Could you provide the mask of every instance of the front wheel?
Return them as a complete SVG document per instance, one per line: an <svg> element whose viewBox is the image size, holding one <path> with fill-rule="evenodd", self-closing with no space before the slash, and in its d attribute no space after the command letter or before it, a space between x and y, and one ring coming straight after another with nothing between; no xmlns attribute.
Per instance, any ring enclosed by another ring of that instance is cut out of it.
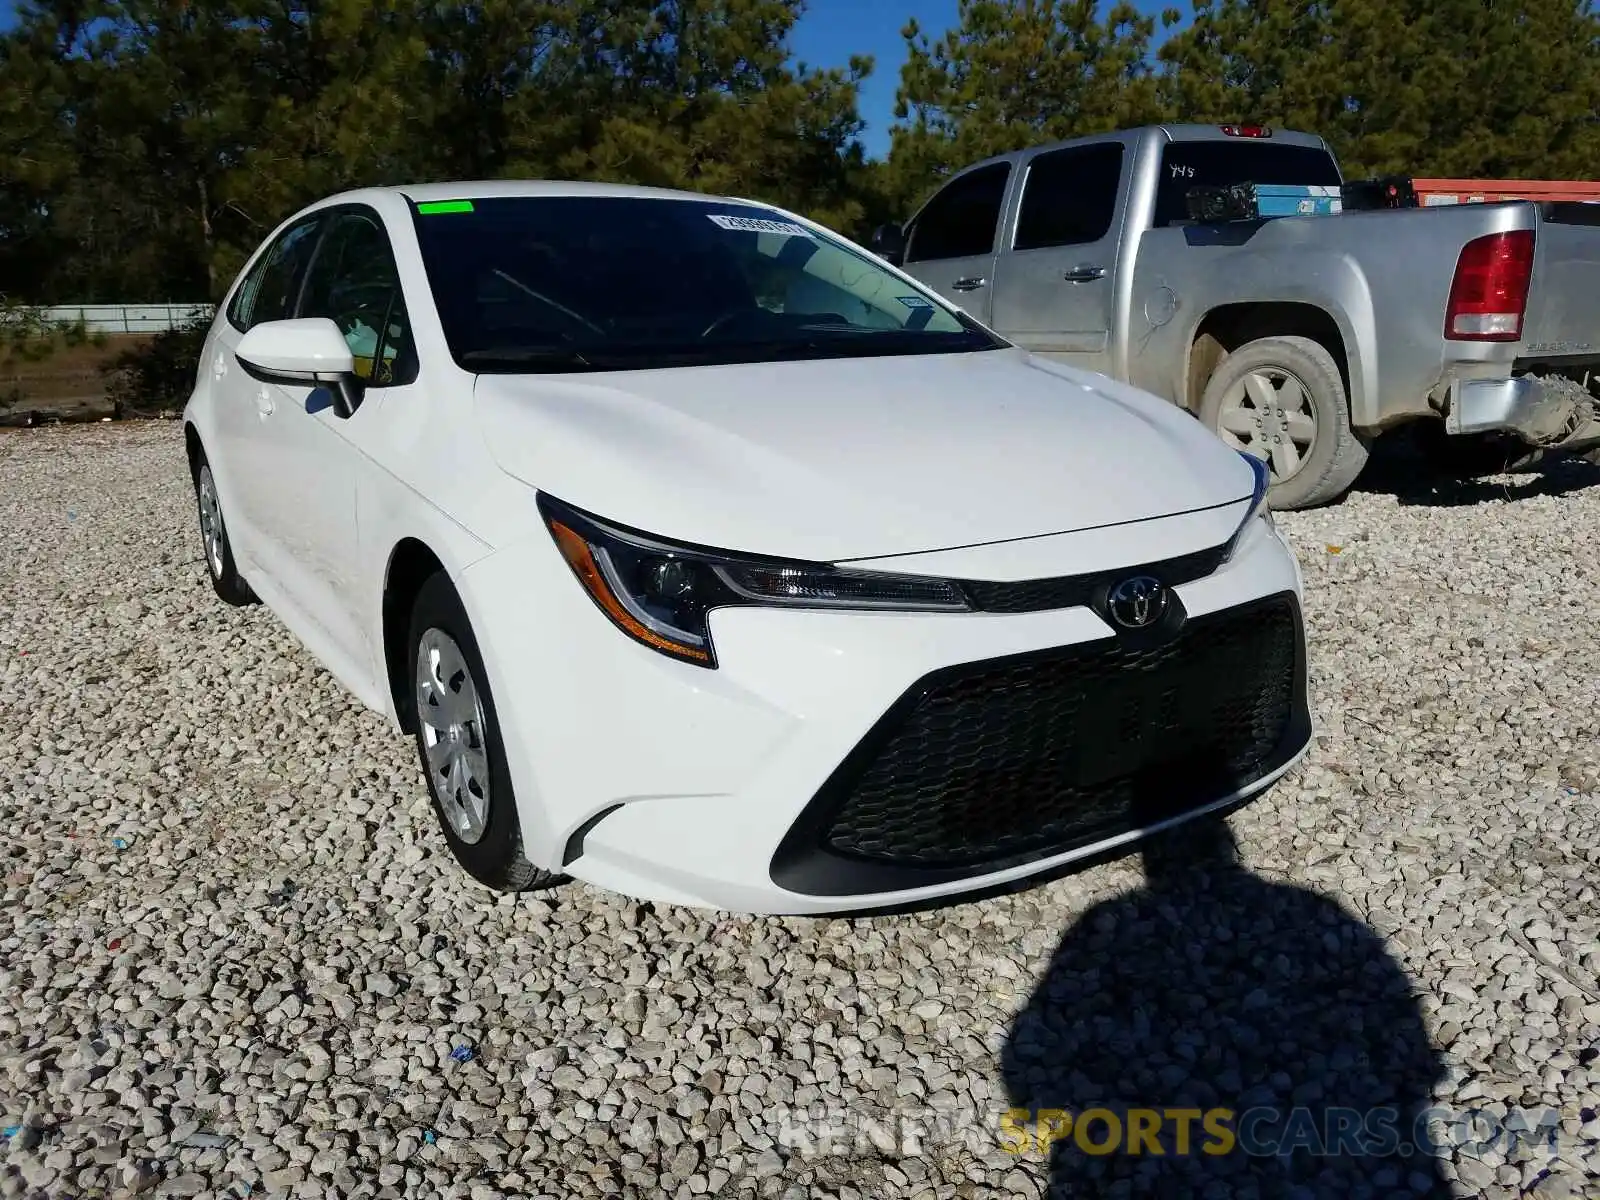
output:
<svg viewBox="0 0 1600 1200"><path fill-rule="evenodd" d="M1349 489L1368 460L1367 444L1351 428L1347 395L1337 363L1322 345L1306 337L1278 336L1251 341L1224 358L1206 385L1199 414L1202 421L1231 446L1266 461L1270 470L1269 502L1274 509L1299 509L1335 500Z"/></svg>
<svg viewBox="0 0 1600 1200"><path fill-rule="evenodd" d="M256 596L238 572L229 540L213 475L208 462L202 453L195 464L194 480L204 560L209 578L218 596L230 605L243 606L257 603Z"/></svg>
<svg viewBox="0 0 1600 1200"><path fill-rule="evenodd" d="M486 672L465 610L446 576L437 573L423 584L414 605L409 634L413 711L417 746L435 812L448 845L459 863L478 881L499 891L518 891L556 884L563 877L535 867L524 858L513 790Z"/></svg>

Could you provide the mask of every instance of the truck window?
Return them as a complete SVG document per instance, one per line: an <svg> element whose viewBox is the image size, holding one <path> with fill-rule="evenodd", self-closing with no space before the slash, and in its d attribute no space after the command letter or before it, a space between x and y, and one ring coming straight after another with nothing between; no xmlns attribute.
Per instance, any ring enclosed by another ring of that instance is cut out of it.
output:
<svg viewBox="0 0 1600 1200"><path fill-rule="evenodd" d="M1004 201L1011 164L999 163L960 175L933 197L914 221L905 260L911 262L978 256L993 253L996 233Z"/></svg>
<svg viewBox="0 0 1600 1200"><path fill-rule="evenodd" d="M1197 186L1225 187L1243 183L1336 186L1342 183L1334 157L1327 150L1317 147L1277 144L1264 140L1232 141L1208 140L1169 143L1164 150L1153 223L1156 228L1189 221L1186 198L1188 189Z"/></svg>
<svg viewBox="0 0 1600 1200"><path fill-rule="evenodd" d="M1024 250L1092 243L1101 240L1110 229L1116 207L1123 154L1120 142L1056 150L1035 156L1028 166L1013 249Z"/></svg>

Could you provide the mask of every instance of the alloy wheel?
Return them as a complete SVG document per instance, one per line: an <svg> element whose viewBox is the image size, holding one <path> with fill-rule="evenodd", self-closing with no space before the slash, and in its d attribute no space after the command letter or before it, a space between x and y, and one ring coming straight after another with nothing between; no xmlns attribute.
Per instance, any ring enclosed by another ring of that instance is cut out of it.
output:
<svg viewBox="0 0 1600 1200"><path fill-rule="evenodd" d="M1220 409L1218 432L1228 445L1268 462L1275 483L1295 476L1309 458L1317 437L1317 422L1304 383L1292 373L1279 368L1264 368L1245 375L1228 391Z"/></svg>

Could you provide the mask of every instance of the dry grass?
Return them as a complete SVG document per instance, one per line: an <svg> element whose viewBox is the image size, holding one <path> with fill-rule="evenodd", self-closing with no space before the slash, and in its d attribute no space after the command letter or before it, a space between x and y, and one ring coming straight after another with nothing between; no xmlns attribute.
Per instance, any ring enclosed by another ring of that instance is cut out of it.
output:
<svg viewBox="0 0 1600 1200"><path fill-rule="evenodd" d="M109 335L99 344L86 344L59 348L41 361L27 361L17 357L0 359L0 416L32 412L65 418L111 414L111 407L106 395L106 378L101 370L120 354L150 341L150 335Z"/></svg>

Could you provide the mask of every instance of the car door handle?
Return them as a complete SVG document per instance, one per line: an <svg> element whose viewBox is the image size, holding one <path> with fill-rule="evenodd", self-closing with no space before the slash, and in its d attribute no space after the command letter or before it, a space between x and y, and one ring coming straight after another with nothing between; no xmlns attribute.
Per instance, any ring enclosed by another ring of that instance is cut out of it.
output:
<svg viewBox="0 0 1600 1200"><path fill-rule="evenodd" d="M1063 280L1074 283L1089 282L1103 278L1107 270L1102 266L1084 264L1073 268L1063 273Z"/></svg>
<svg viewBox="0 0 1600 1200"><path fill-rule="evenodd" d="M974 291L986 286L987 280L982 277L964 277L954 281L951 286L953 290L963 292Z"/></svg>

